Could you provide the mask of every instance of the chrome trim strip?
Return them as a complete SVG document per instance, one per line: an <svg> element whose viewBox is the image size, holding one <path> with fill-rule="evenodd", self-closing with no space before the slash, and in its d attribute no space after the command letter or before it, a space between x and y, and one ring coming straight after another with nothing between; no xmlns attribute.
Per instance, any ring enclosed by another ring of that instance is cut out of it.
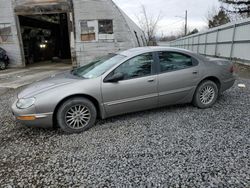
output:
<svg viewBox="0 0 250 188"><path fill-rule="evenodd" d="M122 104L124 103L137 101L139 100L150 99L148 98L158 97L158 94L156 93L154 94L147 95L136 97L130 98L119 100L114 101L105 103L103 104L109 106Z"/></svg>
<svg viewBox="0 0 250 188"><path fill-rule="evenodd" d="M162 96L171 94L184 92L190 90L194 88L193 86L191 87L190 87L179 89L168 91L159 93L159 96Z"/></svg>
<svg viewBox="0 0 250 188"><path fill-rule="evenodd" d="M36 114L35 113L36 118L45 118L51 115L53 115L53 112L50 112L50 113Z"/></svg>

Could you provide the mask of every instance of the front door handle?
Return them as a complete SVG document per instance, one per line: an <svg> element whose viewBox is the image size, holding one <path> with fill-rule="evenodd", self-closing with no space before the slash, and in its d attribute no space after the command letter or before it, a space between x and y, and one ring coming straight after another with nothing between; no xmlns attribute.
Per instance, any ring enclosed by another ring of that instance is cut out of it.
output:
<svg viewBox="0 0 250 188"><path fill-rule="evenodd" d="M148 79L148 82L154 82L155 80L155 78L151 78L153 79Z"/></svg>

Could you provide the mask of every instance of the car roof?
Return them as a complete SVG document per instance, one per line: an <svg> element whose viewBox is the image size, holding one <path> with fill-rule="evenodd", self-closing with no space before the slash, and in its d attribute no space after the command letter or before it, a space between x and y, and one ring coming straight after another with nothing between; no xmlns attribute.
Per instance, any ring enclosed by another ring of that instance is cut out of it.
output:
<svg viewBox="0 0 250 188"><path fill-rule="evenodd" d="M143 47L133 48L128 50L122 51L117 52L117 54L123 55L128 57L133 56L139 55L145 53L159 51L170 51L183 52L187 53L191 55L191 54L195 54L194 53L188 50L177 48L169 47L165 47L158 46L154 47Z"/></svg>

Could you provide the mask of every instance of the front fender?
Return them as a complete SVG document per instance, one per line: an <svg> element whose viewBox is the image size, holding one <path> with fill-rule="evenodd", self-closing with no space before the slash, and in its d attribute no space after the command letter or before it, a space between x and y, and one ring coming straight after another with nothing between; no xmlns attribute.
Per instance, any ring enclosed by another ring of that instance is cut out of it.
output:
<svg viewBox="0 0 250 188"><path fill-rule="evenodd" d="M100 83L101 79L100 78L96 78L96 79L83 80L78 82L69 84L46 91L35 96L36 100L35 106L37 114L38 113L47 113L54 112L56 108L57 105L63 100L71 96L78 95L87 95L92 97L96 99L100 105L101 103L102 105L102 98L101 94Z"/></svg>

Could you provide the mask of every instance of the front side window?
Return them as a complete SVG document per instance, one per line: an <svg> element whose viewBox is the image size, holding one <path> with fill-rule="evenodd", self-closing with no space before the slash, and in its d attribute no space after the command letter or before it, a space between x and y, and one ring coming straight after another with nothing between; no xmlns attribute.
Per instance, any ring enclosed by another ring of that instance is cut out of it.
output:
<svg viewBox="0 0 250 188"><path fill-rule="evenodd" d="M1 23L0 24L0 43L6 43L13 42L13 38L12 38L13 36L12 35L11 24Z"/></svg>
<svg viewBox="0 0 250 188"><path fill-rule="evenodd" d="M152 53L146 53L141 55L140 55L133 58L127 61L121 65L116 69L112 72L114 73L112 74L121 73L124 75L124 80L147 76L151 75L152 71L153 58Z"/></svg>
<svg viewBox="0 0 250 188"><path fill-rule="evenodd" d="M113 21L111 20L100 20L98 21L99 29L99 34L113 34Z"/></svg>
<svg viewBox="0 0 250 188"><path fill-rule="evenodd" d="M159 52L160 70L161 74L163 72L167 72L179 70L189 68L193 66L193 62L191 57L187 55L175 52Z"/></svg>

